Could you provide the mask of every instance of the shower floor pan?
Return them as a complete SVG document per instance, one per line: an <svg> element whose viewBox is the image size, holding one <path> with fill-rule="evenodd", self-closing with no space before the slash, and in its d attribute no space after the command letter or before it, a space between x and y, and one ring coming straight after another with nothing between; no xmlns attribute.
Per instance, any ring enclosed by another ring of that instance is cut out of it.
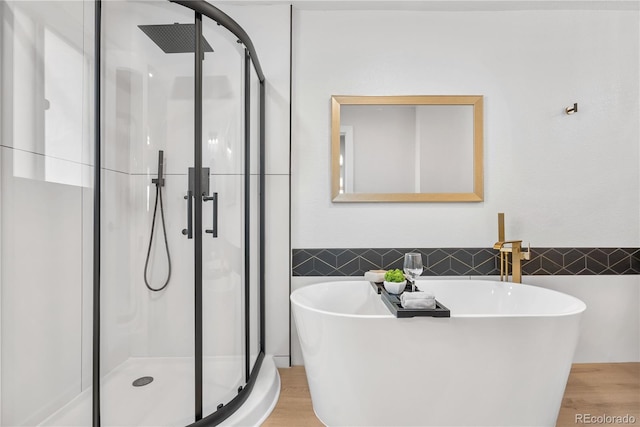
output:
<svg viewBox="0 0 640 427"><path fill-rule="evenodd" d="M144 426L163 427L183 427L193 422L194 401L193 358L130 358L103 378L101 390L101 426L106 427ZM212 357L203 360L205 377L203 384L204 415L215 412L219 403L226 403L237 394L237 388L244 371L244 358ZM280 382L272 357L265 356L259 375L250 396L240 409L221 425L258 425L265 420L275 405L279 396ZM91 426L92 389L88 388L74 399L43 422L40 426ZM152 376L153 381L143 386L132 386L137 378Z"/></svg>

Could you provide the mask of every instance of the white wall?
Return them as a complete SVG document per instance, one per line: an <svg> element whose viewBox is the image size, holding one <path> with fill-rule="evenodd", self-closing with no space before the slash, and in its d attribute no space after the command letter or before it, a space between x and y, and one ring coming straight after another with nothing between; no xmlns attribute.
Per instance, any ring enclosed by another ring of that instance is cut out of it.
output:
<svg viewBox="0 0 640 427"><path fill-rule="evenodd" d="M293 132L292 164L293 174L293 248L334 247L488 246L496 239L496 212L506 212L506 237L521 238L535 246L637 246L639 239L638 214L638 11L605 10L557 10L444 12L416 11L332 11L296 10L294 17ZM485 96L485 202L469 204L332 204L329 193L329 99L332 94L392 95L397 94L481 94ZM564 108L578 101L580 113L570 116L564 114ZM408 233L406 224L423 223L422 233Z"/></svg>
<svg viewBox="0 0 640 427"><path fill-rule="evenodd" d="M294 14L292 176L292 248L415 247L490 247L496 239L496 212L506 212L506 237L521 239L535 247L640 247L639 104L639 14L636 6L614 1L601 9L593 3L574 3L564 11L551 4L530 10L475 1L467 11L462 4L447 10L350 10L296 9ZM485 199L482 203L366 204L332 204L330 196L330 96L339 94L360 95L448 94L483 94L485 103ZM552 277L547 279L569 293L574 292L590 301L590 310L602 314L612 302L638 301L639 276L625 278L626 288L616 286L619 276L588 277L589 287L580 288L568 283L576 278ZM585 351L583 361L640 360L640 339L636 326L624 330L624 337L607 352ZM624 309L605 321L610 325L638 322ZM584 330L582 342L594 342L606 335L606 328ZM563 111L577 101L580 112L570 116ZM609 294L606 301L597 297L603 290ZM305 280L293 277L294 288Z"/></svg>

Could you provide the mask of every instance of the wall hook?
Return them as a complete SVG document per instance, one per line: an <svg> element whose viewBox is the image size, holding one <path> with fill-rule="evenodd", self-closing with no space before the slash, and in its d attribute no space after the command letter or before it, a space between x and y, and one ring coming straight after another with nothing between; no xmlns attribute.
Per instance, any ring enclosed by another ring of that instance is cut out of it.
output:
<svg viewBox="0 0 640 427"><path fill-rule="evenodd" d="M565 110L566 114L570 115L575 113L578 112L578 104L576 103L574 103L572 108L570 107L566 107Z"/></svg>

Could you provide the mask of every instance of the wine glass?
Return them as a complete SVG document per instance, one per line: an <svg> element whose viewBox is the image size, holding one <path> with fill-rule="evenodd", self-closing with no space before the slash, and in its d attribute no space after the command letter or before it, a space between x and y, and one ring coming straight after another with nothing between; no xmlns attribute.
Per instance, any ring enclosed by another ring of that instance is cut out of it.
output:
<svg viewBox="0 0 640 427"><path fill-rule="evenodd" d="M412 291L416 291L415 284L415 278L421 275L423 271L422 255L419 253L406 253L404 257L404 264L403 268L404 272L409 278L412 284Z"/></svg>

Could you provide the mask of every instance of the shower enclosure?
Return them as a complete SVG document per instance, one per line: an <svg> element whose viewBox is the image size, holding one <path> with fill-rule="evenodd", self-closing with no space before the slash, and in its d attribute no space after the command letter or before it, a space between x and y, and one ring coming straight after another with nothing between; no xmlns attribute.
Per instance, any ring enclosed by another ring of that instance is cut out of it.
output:
<svg viewBox="0 0 640 427"><path fill-rule="evenodd" d="M250 37L233 19L206 1L12 1L0 2L2 57L0 237L1 264L0 325L0 426L155 426L218 425L243 406L265 365L264 292L264 129L265 79Z"/></svg>

